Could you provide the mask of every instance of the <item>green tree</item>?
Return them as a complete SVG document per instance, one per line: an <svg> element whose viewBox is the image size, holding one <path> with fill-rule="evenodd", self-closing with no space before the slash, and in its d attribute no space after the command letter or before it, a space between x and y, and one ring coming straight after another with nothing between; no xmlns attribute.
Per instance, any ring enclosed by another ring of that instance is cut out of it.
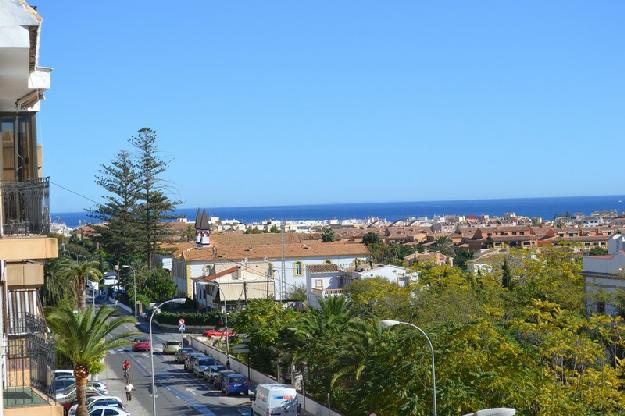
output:
<svg viewBox="0 0 625 416"><path fill-rule="evenodd" d="M100 308L96 311L92 308L76 312L70 307L60 307L52 311L47 318L48 324L52 330L57 350L66 356L73 363L76 382L76 395L78 403L77 416L87 416L86 397L86 385L88 375L101 371L102 362L108 350L128 344L128 338L132 332L114 333L125 324L134 322L133 317L115 317L116 313L114 309L106 307Z"/></svg>
<svg viewBox="0 0 625 416"><path fill-rule="evenodd" d="M454 256L454 246L452 240L447 236L443 236L436 239L433 246L434 250L438 251L443 254L447 256Z"/></svg>
<svg viewBox="0 0 625 416"><path fill-rule="evenodd" d="M335 241L336 237L336 235L334 231L331 227L324 227L323 231L322 232L321 238L323 242L331 242Z"/></svg>
<svg viewBox="0 0 625 416"><path fill-rule="evenodd" d="M62 257L49 262L44 267L44 283L41 289L41 295L44 306L56 306L65 301L76 305L76 293L75 283L62 271L66 266L69 259Z"/></svg>
<svg viewBox="0 0 625 416"><path fill-rule="evenodd" d="M99 268L99 262L95 261L83 261L83 262L68 260L59 265L57 273L60 273L60 278L72 284L76 293L77 303L80 310L86 310L86 290L87 280L98 281L102 280L102 273Z"/></svg>
<svg viewBox="0 0 625 416"><path fill-rule="evenodd" d="M512 286L512 272L510 266L508 262L508 258L504 256L504 261L502 267L502 286L505 288L510 289Z"/></svg>
<svg viewBox="0 0 625 416"><path fill-rule="evenodd" d="M141 128L137 135L131 138L130 142L137 151L137 159L135 163L137 175L138 193L140 202L138 206L138 228L142 233L141 237L143 244L143 256L150 269L152 266L153 254L158 251L160 243L171 238L172 231L164 221L173 219L172 213L180 202L170 199L166 194L168 188L162 176L170 163L160 157L159 152L156 132L149 128Z"/></svg>
<svg viewBox="0 0 625 416"><path fill-rule="evenodd" d="M362 241L364 245L368 246L380 243L381 241L380 237L377 233L373 232L368 232L363 236Z"/></svg>
<svg viewBox="0 0 625 416"><path fill-rule="evenodd" d="M121 149L109 165L102 165L100 172L96 177L96 183L107 193L103 196L104 202L98 205L92 214L106 224L94 226L100 235L100 240L104 248L112 257L114 263L128 263L135 257L141 254L141 234L139 233L138 222L139 178L137 170L129 152Z"/></svg>
<svg viewBox="0 0 625 416"><path fill-rule="evenodd" d="M144 274L141 279L142 283L140 288L138 289L138 293L144 295L152 302L161 302L173 298L176 292L176 286L168 270L160 268L152 268L154 269L143 271Z"/></svg>
<svg viewBox="0 0 625 416"><path fill-rule="evenodd" d="M270 229L270 232L273 233L279 233L280 231L276 224L273 224Z"/></svg>

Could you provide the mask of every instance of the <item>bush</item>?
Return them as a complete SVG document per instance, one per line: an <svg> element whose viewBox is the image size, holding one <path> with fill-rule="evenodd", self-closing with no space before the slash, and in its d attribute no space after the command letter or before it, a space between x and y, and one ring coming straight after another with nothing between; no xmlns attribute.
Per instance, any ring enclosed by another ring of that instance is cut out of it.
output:
<svg viewBox="0 0 625 416"><path fill-rule="evenodd" d="M195 325L202 326L200 325L213 326L223 326L224 324L223 315L218 312L207 312L203 313L193 312L167 312L163 311L154 318L159 324L168 324L177 325L180 318L184 319L186 325Z"/></svg>

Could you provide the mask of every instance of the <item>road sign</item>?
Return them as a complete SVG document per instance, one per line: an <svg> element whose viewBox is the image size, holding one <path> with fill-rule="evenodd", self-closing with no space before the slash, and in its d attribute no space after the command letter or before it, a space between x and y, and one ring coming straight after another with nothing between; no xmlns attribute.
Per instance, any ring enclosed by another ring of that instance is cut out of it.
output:
<svg viewBox="0 0 625 416"><path fill-rule="evenodd" d="M179 319L178 323L179 323L180 326L184 326L185 324L185 320L183 319Z"/></svg>
<svg viewBox="0 0 625 416"><path fill-rule="evenodd" d="M185 325L183 324L179 326L179 332L184 332L186 329Z"/></svg>
<svg viewBox="0 0 625 416"><path fill-rule="evenodd" d="M248 346L237 345L233 347L232 350L235 353L249 353L249 349Z"/></svg>

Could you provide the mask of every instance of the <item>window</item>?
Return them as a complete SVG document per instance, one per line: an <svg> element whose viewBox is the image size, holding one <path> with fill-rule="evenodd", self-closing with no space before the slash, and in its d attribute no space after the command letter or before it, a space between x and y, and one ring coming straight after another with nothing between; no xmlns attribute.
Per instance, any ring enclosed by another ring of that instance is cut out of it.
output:
<svg viewBox="0 0 625 416"><path fill-rule="evenodd" d="M303 266L302 262L299 261L295 263L295 275L302 275L303 271Z"/></svg>
<svg viewBox="0 0 625 416"><path fill-rule="evenodd" d="M323 279L315 279L315 288L318 289L323 289Z"/></svg>

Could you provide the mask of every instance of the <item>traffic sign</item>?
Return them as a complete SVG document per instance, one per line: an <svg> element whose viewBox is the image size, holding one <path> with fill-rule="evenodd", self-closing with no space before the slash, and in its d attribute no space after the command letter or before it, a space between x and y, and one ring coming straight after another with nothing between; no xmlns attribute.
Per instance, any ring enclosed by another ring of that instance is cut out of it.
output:
<svg viewBox="0 0 625 416"><path fill-rule="evenodd" d="M246 346L237 346L239 345L232 347L232 351L235 353L249 353L249 348Z"/></svg>
<svg viewBox="0 0 625 416"><path fill-rule="evenodd" d="M179 332L183 332L187 329L186 328L184 324L182 325L180 325L179 328Z"/></svg>
<svg viewBox="0 0 625 416"><path fill-rule="evenodd" d="M185 324L185 320L183 319L179 319L178 323L179 323L180 326L184 326Z"/></svg>

